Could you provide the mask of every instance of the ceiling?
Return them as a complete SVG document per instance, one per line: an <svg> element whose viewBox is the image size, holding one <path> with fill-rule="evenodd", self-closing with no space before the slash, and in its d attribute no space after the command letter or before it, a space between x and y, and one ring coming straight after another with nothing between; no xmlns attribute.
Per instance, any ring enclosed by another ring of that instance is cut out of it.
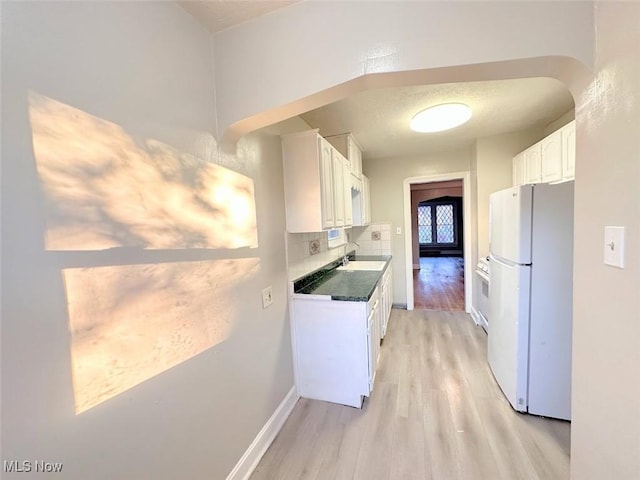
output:
<svg viewBox="0 0 640 480"><path fill-rule="evenodd" d="M551 78L520 79L372 89L300 115L312 128L319 128L322 136L351 132L362 148L364 159L417 155L469 146L478 138L536 127L544 127L573 108L574 104L572 96L563 84ZM213 33L226 29L297 2L299 0L237 0L227 1L183 1L177 2ZM474 112L471 120L462 126L441 133L416 133L407 128L411 117L422 109L445 102L459 102L468 104Z"/></svg>
<svg viewBox="0 0 640 480"><path fill-rule="evenodd" d="M573 99L567 88L559 81L549 78L530 78L505 80L387 88L369 90L301 115L310 126L319 129L322 136L351 132L363 149L365 159L374 158L408 156L447 150L470 145L478 138L536 127L544 127L570 110L574 107ZM460 102L469 105L473 112L472 118L465 124L452 130L436 133L417 133L409 130L409 120L421 109L447 102Z"/></svg>
<svg viewBox="0 0 640 480"><path fill-rule="evenodd" d="M300 0L209 0L207 1L178 1L178 4L186 10L212 33L218 32L281 8L288 6Z"/></svg>

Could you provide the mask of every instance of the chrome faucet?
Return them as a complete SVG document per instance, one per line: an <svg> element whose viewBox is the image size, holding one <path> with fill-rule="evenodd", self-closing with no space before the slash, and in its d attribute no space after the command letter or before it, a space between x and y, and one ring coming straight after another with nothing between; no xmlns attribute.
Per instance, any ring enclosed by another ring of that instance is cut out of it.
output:
<svg viewBox="0 0 640 480"><path fill-rule="evenodd" d="M342 259L342 266L344 266L348 265L349 261L348 255L345 255Z"/></svg>

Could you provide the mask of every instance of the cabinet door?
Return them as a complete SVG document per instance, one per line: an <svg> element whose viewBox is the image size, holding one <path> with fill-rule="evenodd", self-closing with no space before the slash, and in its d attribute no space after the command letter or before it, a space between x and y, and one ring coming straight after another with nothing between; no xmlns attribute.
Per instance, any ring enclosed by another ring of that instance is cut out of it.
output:
<svg viewBox="0 0 640 480"><path fill-rule="evenodd" d="M350 164L348 160L344 159L343 166L344 190L344 206L345 218L344 223L345 227L349 227L353 225L353 210L351 190L352 181L351 180L352 178Z"/></svg>
<svg viewBox="0 0 640 480"><path fill-rule="evenodd" d="M385 283L385 294L386 298L385 305L386 308L384 314L384 328L383 335L386 335L387 326L391 313L393 301L393 288L392 273L391 266L388 266L387 279Z"/></svg>
<svg viewBox="0 0 640 480"><path fill-rule="evenodd" d="M344 196L345 192L344 171L343 157L338 151L332 148L332 162L334 206L334 227L343 227L345 224L345 200Z"/></svg>
<svg viewBox="0 0 640 480"><path fill-rule="evenodd" d="M352 192L350 193L351 197L353 217L353 226L364 226L364 220L362 208L363 201L362 184L362 180L355 177L356 176L351 175Z"/></svg>
<svg viewBox="0 0 640 480"><path fill-rule="evenodd" d="M321 193L322 223L323 230L335 227L334 204L334 184L332 172L332 146L325 140L319 137L320 159L320 171L321 179L320 183Z"/></svg>
<svg viewBox="0 0 640 480"><path fill-rule="evenodd" d="M376 343L379 349L379 338L376 340L375 323L375 311L372 309L369 314L367 321L368 366L369 380L369 391L372 391L375 378L376 365L374 360L376 357Z"/></svg>
<svg viewBox="0 0 640 480"><path fill-rule="evenodd" d="M519 153L521 154L516 155L513 159L513 186L518 186L524 184L525 170L525 156L524 152Z"/></svg>
<svg viewBox="0 0 640 480"><path fill-rule="evenodd" d="M374 324L375 332L374 339L375 337L374 354L374 369L377 369L377 365L379 360L380 350L380 342L382 337L381 332L382 325L383 321L383 317L382 298L380 297L376 302L374 306Z"/></svg>
<svg viewBox="0 0 640 480"><path fill-rule="evenodd" d="M350 162L351 166L351 170L354 176L359 179L362 177L362 153L354 138L349 134L348 141L348 155Z"/></svg>
<svg viewBox="0 0 640 480"><path fill-rule="evenodd" d="M541 179L542 183L547 183L562 180L562 135L560 130L558 130L541 141Z"/></svg>
<svg viewBox="0 0 640 480"><path fill-rule="evenodd" d="M563 180L570 180L575 178L575 148L576 144L575 131L575 121L573 121L561 129L563 149L562 155L563 169Z"/></svg>
<svg viewBox="0 0 640 480"><path fill-rule="evenodd" d="M371 221L370 202L370 194L369 181L366 176L362 175L362 184L361 201L362 215L363 221L362 225L369 225Z"/></svg>
<svg viewBox="0 0 640 480"><path fill-rule="evenodd" d="M526 166L525 183L529 184L540 183L541 179L541 144L539 142L526 150L525 151L525 162Z"/></svg>

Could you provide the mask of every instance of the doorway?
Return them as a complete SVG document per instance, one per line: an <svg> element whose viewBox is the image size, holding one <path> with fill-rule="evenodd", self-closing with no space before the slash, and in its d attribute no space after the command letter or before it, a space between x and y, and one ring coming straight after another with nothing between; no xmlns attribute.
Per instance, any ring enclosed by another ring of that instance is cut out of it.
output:
<svg viewBox="0 0 640 480"><path fill-rule="evenodd" d="M471 261L469 231L470 207L469 182L469 172L463 172L425 177L413 177L404 180L405 230L407 309L411 310L415 308L448 311L462 311L469 312L471 303Z"/></svg>
<svg viewBox="0 0 640 480"><path fill-rule="evenodd" d="M464 311L464 293L463 216L462 207L463 191L461 179L444 182L434 182L411 185L412 235L414 308L443 311Z"/></svg>

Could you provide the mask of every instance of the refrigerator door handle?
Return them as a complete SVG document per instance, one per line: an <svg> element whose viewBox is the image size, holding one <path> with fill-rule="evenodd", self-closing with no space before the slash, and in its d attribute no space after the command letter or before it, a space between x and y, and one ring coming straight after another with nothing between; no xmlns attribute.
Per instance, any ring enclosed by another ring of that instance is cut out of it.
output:
<svg viewBox="0 0 640 480"><path fill-rule="evenodd" d="M517 263L507 259L497 256L495 256L492 252L487 259L491 262L501 263L502 265L510 267L523 266L531 266L531 263L523 264Z"/></svg>

